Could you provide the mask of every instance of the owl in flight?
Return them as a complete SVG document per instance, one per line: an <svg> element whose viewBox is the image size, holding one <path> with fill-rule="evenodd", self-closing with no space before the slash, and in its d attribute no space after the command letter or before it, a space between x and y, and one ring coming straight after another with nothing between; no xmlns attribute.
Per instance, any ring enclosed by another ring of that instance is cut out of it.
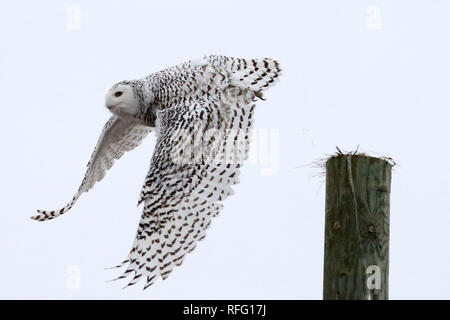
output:
<svg viewBox="0 0 450 320"><path fill-rule="evenodd" d="M233 193L231 186L238 183L239 169L243 161L247 158L254 112L254 102L258 99L263 99L263 92L277 81L281 73L278 62L272 59L244 59L210 55L197 60L192 60L150 75L139 80L123 81L114 85L106 94L106 106L113 114L104 127L87 167L87 171L77 192L71 201L60 210L48 211L39 210L32 219L43 221L54 219L70 210L81 195L93 188L94 184L101 180L117 159L140 144L150 131L155 131L157 139L149 170L140 194L138 204L143 204L143 212L132 248L126 260L116 267L128 266L119 279L133 277L128 285L132 285L145 278L146 282L144 289L153 284L159 277L166 279L175 266L181 265L187 253L194 250L198 241L203 239L213 217L217 216L222 207L222 202Z"/></svg>

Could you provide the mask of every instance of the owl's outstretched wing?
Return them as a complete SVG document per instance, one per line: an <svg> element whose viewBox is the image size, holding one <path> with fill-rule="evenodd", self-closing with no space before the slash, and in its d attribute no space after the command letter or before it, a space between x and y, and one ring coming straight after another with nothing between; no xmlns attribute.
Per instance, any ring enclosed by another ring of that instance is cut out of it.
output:
<svg viewBox="0 0 450 320"><path fill-rule="evenodd" d="M143 278L147 279L146 288L155 282L160 276L165 280L174 267L181 265L186 254L194 249L198 241L203 239L213 217L217 215L222 207L222 201L233 193L231 186L238 183L239 169L243 161L247 158L250 130L252 126L255 94L252 90L233 87L229 87L219 95L199 99L187 105L175 106L160 112L158 116L160 123L160 132L152 159L151 166L140 196L140 202L144 203L143 212L133 247L127 259L118 267L128 264L127 270L118 279L134 275L129 285L134 284Z"/></svg>
<svg viewBox="0 0 450 320"><path fill-rule="evenodd" d="M103 129L97 144L87 166L87 170L83 180L77 192L71 201L64 207L58 210L46 211L42 210L38 210L38 214L30 218L40 221L44 221L53 219L65 213L71 209L82 193L87 192L92 189L96 182L101 180L105 175L107 170L111 168L115 160L120 158L126 151L130 151L140 144L152 128L139 124L134 121L126 120L120 118L114 115L108 120Z"/></svg>

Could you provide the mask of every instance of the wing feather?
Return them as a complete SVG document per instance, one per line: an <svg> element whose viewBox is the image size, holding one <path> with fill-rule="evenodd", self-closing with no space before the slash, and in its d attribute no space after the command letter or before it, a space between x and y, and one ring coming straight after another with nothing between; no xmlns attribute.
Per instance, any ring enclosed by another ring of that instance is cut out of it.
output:
<svg viewBox="0 0 450 320"><path fill-rule="evenodd" d="M124 262L128 267L118 279L133 276L128 285L134 285L142 279L147 279L144 289L153 284L160 277L165 280L175 267L181 265L186 255L194 250L198 242L204 238L213 218L218 215L223 206L222 202L233 193L232 185L239 183L239 169L243 161L247 158L250 132L254 107L253 101L255 94L252 90L235 87L229 87L219 95L205 99L199 99L188 105L175 106L168 110L161 111L157 118L160 123L160 132L148 174L141 193L140 202L144 203L143 211L133 246L128 257Z"/></svg>
<svg viewBox="0 0 450 320"><path fill-rule="evenodd" d="M142 125L134 121L126 120L120 118L114 115L109 119L105 125L95 148L87 165L87 170L80 186L77 192L71 201L62 208L58 210L38 210L38 214L32 217L33 220L44 221L53 219L65 213L71 209L82 194L89 191L94 187L95 183L103 179L106 173L113 165L116 160L122 157L124 153L133 149L138 146L151 130L153 128Z"/></svg>

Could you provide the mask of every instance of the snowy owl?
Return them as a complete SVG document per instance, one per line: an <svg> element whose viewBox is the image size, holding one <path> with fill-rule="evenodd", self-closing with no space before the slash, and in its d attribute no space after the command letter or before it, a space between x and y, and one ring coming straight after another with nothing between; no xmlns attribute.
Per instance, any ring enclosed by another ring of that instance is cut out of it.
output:
<svg viewBox="0 0 450 320"><path fill-rule="evenodd" d="M160 277L165 280L175 267L181 265L187 253L193 251L198 241L203 239L212 220L222 208L222 202L233 193L231 186L238 183L239 169L242 163L247 157L254 110L254 102L258 99L263 99L262 93L277 81L281 73L278 62L272 59L244 59L210 55L172 67L137 80L123 81L116 84L106 93L106 106L113 114L104 127L87 167L87 172L74 198L63 209L51 211L38 210L38 214L31 218L40 221L51 220L69 211L81 195L93 188L94 184L101 180L117 159L140 144L150 131L155 131L157 139L149 170L137 203L143 205L143 212L132 248L127 258L118 267L127 266L126 270L117 280L133 276L128 286L146 278L144 289L153 284Z"/></svg>

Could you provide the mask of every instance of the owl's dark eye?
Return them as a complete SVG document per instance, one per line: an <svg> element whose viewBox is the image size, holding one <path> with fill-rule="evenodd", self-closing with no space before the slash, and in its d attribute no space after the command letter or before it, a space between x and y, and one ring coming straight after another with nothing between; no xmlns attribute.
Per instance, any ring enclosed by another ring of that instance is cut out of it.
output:
<svg viewBox="0 0 450 320"><path fill-rule="evenodd" d="M117 92L116 91L114 95L116 96L114 97L119 97L124 93L122 91L118 91Z"/></svg>

